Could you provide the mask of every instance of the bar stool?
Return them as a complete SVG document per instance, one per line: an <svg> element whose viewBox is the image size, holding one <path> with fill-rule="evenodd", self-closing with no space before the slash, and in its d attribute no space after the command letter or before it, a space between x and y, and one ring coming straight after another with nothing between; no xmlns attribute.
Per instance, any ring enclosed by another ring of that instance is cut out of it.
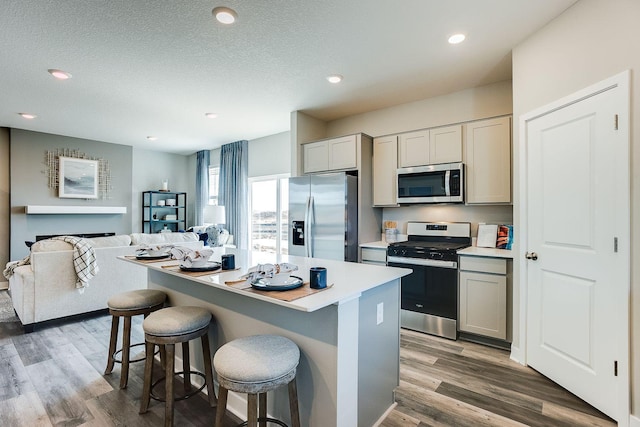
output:
<svg viewBox="0 0 640 427"><path fill-rule="evenodd" d="M163 307L167 297L166 293L156 290L144 289L117 294L108 299L107 305L112 316L112 322L107 366L104 373L106 375L111 374L115 363L121 363L121 367L120 389L126 388L128 380L129 364L135 362L144 360L144 357L132 360L130 360L130 348L143 345L145 343L139 343L131 345L130 341L131 337L131 326L132 316L143 314L145 318L151 313ZM124 317L123 338L122 348L116 351L120 317ZM120 360L116 359L117 353L121 353Z"/></svg>
<svg viewBox="0 0 640 427"><path fill-rule="evenodd" d="M214 406L215 398L208 333L209 327L212 317L211 313L205 309L199 307L183 306L165 308L149 315L143 322L143 328L145 333L146 351L143 392L141 402L140 415L147 412L151 398L165 402L165 426L173 426L174 401L187 399L200 391L206 386L210 405ZM190 371L189 340L201 337L205 374L195 371ZM153 353L156 345L164 349L165 357L164 361L165 369L165 376L152 384L153 364ZM175 343L182 343L183 372L175 372ZM174 399L174 375L183 374L184 394ZM161 398L153 395L152 390L160 381L165 381L165 397ZM191 373L204 378L204 384L196 390L191 390Z"/></svg>
<svg viewBox="0 0 640 427"><path fill-rule="evenodd" d="M224 345L216 351L214 358L214 365L217 375L219 386L218 406L216 410L216 418L215 427L222 427L226 407L228 390L248 394L247 422L240 424L250 427L256 427L259 421L261 426L268 422L287 427L285 423L279 420L267 417L267 392L288 383L290 412L292 427L300 427L296 381L295 377L300 355L298 346L292 341L285 337L273 335L257 335L236 339Z"/></svg>

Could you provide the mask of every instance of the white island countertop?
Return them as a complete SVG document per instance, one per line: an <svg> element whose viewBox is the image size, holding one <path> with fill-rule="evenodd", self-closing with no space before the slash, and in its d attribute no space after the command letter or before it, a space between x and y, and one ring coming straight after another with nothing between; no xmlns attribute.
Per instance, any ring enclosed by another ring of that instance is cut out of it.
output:
<svg viewBox="0 0 640 427"><path fill-rule="evenodd" d="M236 270L219 272L214 271L211 275L197 276L190 276L174 270L162 268L171 265L177 265L179 261L169 260L160 262L146 263L120 256L121 259L144 266L148 268L210 286L297 310L308 312L312 312L334 304L339 304L360 297L362 293L411 273L409 269L348 262L255 252L244 251L226 247L226 253L234 253ZM297 265L299 270L292 272L292 276L300 276L305 282L309 282L309 271L311 267L325 267L327 271L327 280L328 288L319 292L289 302L241 289L249 284L226 284L226 282L237 281L242 275L247 273L248 268L261 263L285 263ZM220 255L213 254L211 261L220 261Z"/></svg>
<svg viewBox="0 0 640 427"><path fill-rule="evenodd" d="M490 248L471 246L457 251L458 255L499 258L513 259L513 250Z"/></svg>
<svg viewBox="0 0 640 427"><path fill-rule="evenodd" d="M166 292L168 304L172 306L198 306L209 310L215 320L211 324L210 342L213 350L234 339L259 334L270 334L284 336L294 341L300 349L301 359L296 375L301 425L311 427L347 427L380 425L385 416L395 406L393 390L399 385L400 299L400 278L410 273L409 269L254 252L225 248L225 252L235 254L236 270L197 276L185 274L176 269L179 261L145 262L123 257L119 258L148 268L148 288ZM329 288L288 302L269 295L279 291L256 293L225 284L238 279L251 267L260 263L285 263L297 264L298 271L291 273L308 282L310 267L326 267ZM268 412L274 417L289 422L287 387L281 387L274 392ZM229 409L244 420L247 406L246 395L230 394ZM194 369L203 370L202 362L194 361ZM220 253L211 256L211 261L219 261Z"/></svg>

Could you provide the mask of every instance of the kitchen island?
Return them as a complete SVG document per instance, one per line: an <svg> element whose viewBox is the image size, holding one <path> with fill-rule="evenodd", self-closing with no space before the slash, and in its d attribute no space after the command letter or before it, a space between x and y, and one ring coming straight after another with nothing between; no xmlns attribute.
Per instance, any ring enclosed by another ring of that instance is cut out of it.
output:
<svg viewBox="0 0 640 427"><path fill-rule="evenodd" d="M122 257L126 261L146 266L148 270L148 287L165 291L170 305L195 305L207 308L214 316L210 331L212 351L235 338L258 334L277 334L290 338L300 347L301 355L297 378L301 425L312 427L335 427L373 426L395 405L393 392L399 381L399 339L400 277L410 273L407 269L227 249L227 253L235 253L236 270L192 277L171 266L178 264L176 260L148 263ZM226 284L237 280L252 266L262 263L284 263L293 263L300 269L293 273L308 282L310 267L321 266L327 268L327 289L290 301L279 299L269 293L257 293L242 283ZM289 417L287 390L284 386L269 397L269 414L288 423ZM246 395L229 393L228 409L246 420ZM195 347L191 352L193 368L202 369L201 351Z"/></svg>

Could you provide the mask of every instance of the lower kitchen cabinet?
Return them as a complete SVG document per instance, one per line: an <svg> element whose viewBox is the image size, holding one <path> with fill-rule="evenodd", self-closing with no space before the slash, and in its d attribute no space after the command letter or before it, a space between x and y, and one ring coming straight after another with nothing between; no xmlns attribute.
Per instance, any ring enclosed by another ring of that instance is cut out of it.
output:
<svg viewBox="0 0 640 427"><path fill-rule="evenodd" d="M465 332L503 340L507 340L507 324L508 308L507 304L508 286L508 264L507 259L470 256L460 256L459 271L459 330Z"/></svg>

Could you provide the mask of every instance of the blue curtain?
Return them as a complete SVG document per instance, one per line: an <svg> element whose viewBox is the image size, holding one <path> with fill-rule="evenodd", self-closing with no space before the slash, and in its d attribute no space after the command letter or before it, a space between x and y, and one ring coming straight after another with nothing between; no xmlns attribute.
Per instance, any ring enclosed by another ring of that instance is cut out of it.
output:
<svg viewBox="0 0 640 427"><path fill-rule="evenodd" d="M197 151L196 180L195 218L194 225L203 225L204 221L204 208L208 205L209 195L209 174L210 154L210 150Z"/></svg>
<svg viewBox="0 0 640 427"><path fill-rule="evenodd" d="M226 222L226 227L230 233L234 236L235 245L240 249L248 249L248 140L242 140L227 144L222 145L220 155L219 205L225 206Z"/></svg>

